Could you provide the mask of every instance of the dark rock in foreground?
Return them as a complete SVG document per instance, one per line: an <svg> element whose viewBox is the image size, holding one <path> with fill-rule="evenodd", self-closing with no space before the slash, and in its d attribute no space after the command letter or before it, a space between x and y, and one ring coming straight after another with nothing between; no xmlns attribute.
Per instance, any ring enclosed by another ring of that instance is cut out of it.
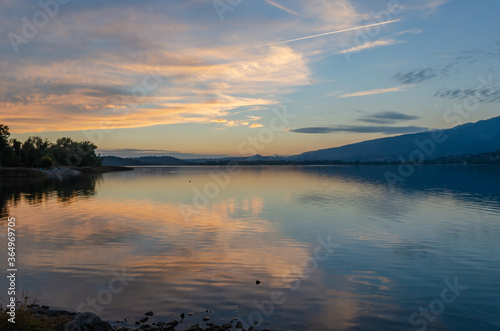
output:
<svg viewBox="0 0 500 331"><path fill-rule="evenodd" d="M157 322L152 325L144 324L148 319L148 317L141 318L142 325L137 327L122 326L115 329L107 322L102 320L95 314L90 312L82 313L78 313L61 310L52 310L35 305L31 307L31 312L35 315L50 318L63 318L69 321L54 331L138 331L142 330L161 331L175 331L177 326L181 327L179 321L175 320L168 322ZM244 331L257 331L252 326L247 329L243 328L242 322L234 318L233 322L237 321L235 327L230 323L226 323L221 326L217 325L209 321L211 320L208 316L202 319L206 322L206 325L192 324L183 327L178 330L193 331L224 331L235 328ZM148 311L147 315L152 316Z"/></svg>
<svg viewBox="0 0 500 331"><path fill-rule="evenodd" d="M101 320L98 316L93 313L88 312L84 313L76 314L74 319L63 326L56 331L115 331L110 324L106 322Z"/></svg>
<svg viewBox="0 0 500 331"><path fill-rule="evenodd" d="M33 306L31 309L31 311L34 315L43 316L51 318L55 318L64 317L71 320L65 324L57 329L57 331L114 331L111 325L107 322L101 320L98 316L93 313L88 312L84 313L78 313L70 312L62 310L51 310L45 307Z"/></svg>

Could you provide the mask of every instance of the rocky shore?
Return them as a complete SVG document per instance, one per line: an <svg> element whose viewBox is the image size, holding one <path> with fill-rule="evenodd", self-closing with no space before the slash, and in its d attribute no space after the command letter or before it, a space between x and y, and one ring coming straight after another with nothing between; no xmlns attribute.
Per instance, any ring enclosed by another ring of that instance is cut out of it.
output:
<svg viewBox="0 0 500 331"><path fill-rule="evenodd" d="M74 170L78 171L82 173L104 173L108 172L125 171L131 171L135 169L131 167L121 166L104 166L94 167L86 166L84 167L69 167L70 170Z"/></svg>
<svg viewBox="0 0 500 331"><path fill-rule="evenodd" d="M55 324L59 324L60 326L54 328L54 331L88 331L92 330L99 331L116 331L109 323L101 320L98 316L93 313L88 312L86 313L75 313L62 310L50 310L49 307L34 305L31 309L33 316L47 320L54 320Z"/></svg>
<svg viewBox="0 0 500 331"><path fill-rule="evenodd" d="M81 174L81 172L75 169L72 169L64 167L56 167L58 168L42 169L38 170L42 172L47 176L48 176L52 178L57 178L59 179L65 177L69 177Z"/></svg>
<svg viewBox="0 0 500 331"><path fill-rule="evenodd" d="M235 318L221 325L212 322L211 318L207 316L203 317L203 321L204 325L189 323L190 317L202 313L193 313L181 314L178 319L167 322L163 321L159 321L147 323L154 314L151 310L135 321L129 321L126 319L122 321L118 321L114 324L134 324L134 326L113 326L109 323L100 319L98 316L91 312L79 313L71 312L63 310L51 310L50 307L34 305L31 309L32 314L36 317L46 319L53 319L58 321L60 326L56 327L53 331L140 331L144 330L157 331L174 331L178 330L191 331L231 331L235 330L240 331L259 331L253 327L244 328L242 322ZM268 329L263 329L260 331L271 331Z"/></svg>

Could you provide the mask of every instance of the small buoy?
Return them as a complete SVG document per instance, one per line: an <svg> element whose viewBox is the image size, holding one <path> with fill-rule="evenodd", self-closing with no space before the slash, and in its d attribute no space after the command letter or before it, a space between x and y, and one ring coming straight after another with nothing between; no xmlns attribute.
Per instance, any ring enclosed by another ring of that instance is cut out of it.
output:
<svg viewBox="0 0 500 331"><path fill-rule="evenodd" d="M261 282L258 280L256 280L256 284L259 285Z"/></svg>

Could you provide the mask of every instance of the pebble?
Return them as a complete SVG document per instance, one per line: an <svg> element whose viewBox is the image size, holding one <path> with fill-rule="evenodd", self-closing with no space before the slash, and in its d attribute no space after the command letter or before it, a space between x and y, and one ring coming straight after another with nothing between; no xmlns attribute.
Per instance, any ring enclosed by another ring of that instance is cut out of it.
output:
<svg viewBox="0 0 500 331"><path fill-rule="evenodd" d="M180 323L176 320L173 321L169 322L168 321L167 325L176 326Z"/></svg>

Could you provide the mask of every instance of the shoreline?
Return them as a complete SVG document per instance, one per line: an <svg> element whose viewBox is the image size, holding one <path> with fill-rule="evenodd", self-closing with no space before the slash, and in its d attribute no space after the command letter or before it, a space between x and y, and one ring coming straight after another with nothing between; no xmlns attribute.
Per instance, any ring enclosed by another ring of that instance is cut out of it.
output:
<svg viewBox="0 0 500 331"><path fill-rule="evenodd" d="M51 309L50 307L37 304L32 304L27 306L17 307L24 311L24 318L31 320L35 318L45 325L45 329L56 331L65 331L69 330L80 331L88 330L111 331L138 331L142 330L169 331L181 330L188 331L224 331L228 330L249 331L271 331L269 328L257 329L252 326L245 328L240 320L234 318L229 320L225 320L223 325L218 325L213 322L210 317L206 316L202 317L203 322L189 321L192 316L205 314L206 315L212 311L206 310L205 312L193 313L182 313L179 318L167 322L163 321L159 321L151 322L149 318L155 320L153 311L146 312L142 317L128 321L125 319L122 321L111 322L103 320L93 312L82 312L78 313L65 310ZM126 324L119 327L115 324ZM0 313L8 313L0 309ZM32 317L27 318L26 313Z"/></svg>
<svg viewBox="0 0 500 331"><path fill-rule="evenodd" d="M91 166L79 167L74 166L70 167L63 166L59 167L53 167L49 169L40 169L21 167L0 167L0 179L28 178L61 177L73 176L82 174L95 173L103 173L119 171L130 171L135 169L131 167L121 166L109 166L89 167Z"/></svg>

